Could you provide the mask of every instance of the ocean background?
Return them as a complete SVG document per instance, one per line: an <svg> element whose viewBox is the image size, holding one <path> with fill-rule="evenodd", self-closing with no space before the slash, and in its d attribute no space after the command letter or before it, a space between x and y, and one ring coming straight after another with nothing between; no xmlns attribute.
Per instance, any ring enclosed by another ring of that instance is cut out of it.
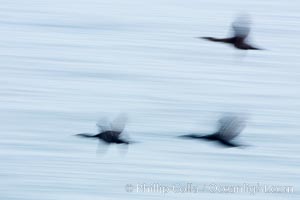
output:
<svg viewBox="0 0 300 200"><path fill-rule="evenodd" d="M1 121L0 144L0 200L54 200L175 199L255 199L262 200L271 199L300 199L300 122L300 55L300 2L295 0L288 1L254 0L250 1L224 0L183 1L179 0L126 1L118 0L63 0L41 1L2 0L0 10L0 117ZM218 118L227 112L246 113L248 117L247 127L238 139L242 143L249 144L248 148L224 148L208 142L181 140L178 135L193 133L210 133L215 131ZM126 127L126 137L139 142L129 146L126 153L117 146L111 146L106 153L97 153L98 142L73 136L78 133L86 132L97 133L97 120L105 117L114 118L119 113L127 113L129 121ZM252 22L251 43L266 50L243 52L225 44L218 44L194 38L201 36L225 37L231 34L230 23L241 13L249 13ZM253 194L246 192L213 192L209 186L214 185L244 185L293 186L293 191L289 193L257 192ZM138 191L135 186L157 184L162 186L185 185L189 183L205 190L194 193L180 192Z"/></svg>

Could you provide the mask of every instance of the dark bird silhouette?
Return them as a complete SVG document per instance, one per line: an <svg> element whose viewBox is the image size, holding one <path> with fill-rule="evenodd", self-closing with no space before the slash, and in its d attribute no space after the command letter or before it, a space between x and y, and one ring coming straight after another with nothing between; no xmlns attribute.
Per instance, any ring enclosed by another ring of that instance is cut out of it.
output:
<svg viewBox="0 0 300 200"><path fill-rule="evenodd" d="M232 24L233 36L228 38L224 38L204 37L197 37L199 38L215 42L220 42L230 44L232 44L235 48L243 50L263 50L247 43L247 39L249 35L250 31L250 21L247 17L243 16L244 17L239 18L235 21Z"/></svg>
<svg viewBox="0 0 300 200"><path fill-rule="evenodd" d="M191 134L179 136L179 137L192 139L196 139L209 141L213 141L217 142L225 147L235 147L246 146L244 145L238 144L233 142L233 141L242 131L245 128L246 124L244 118L242 118L235 116L223 116L219 121L219 127L217 131L215 133L207 135L203 135Z"/></svg>
<svg viewBox="0 0 300 200"><path fill-rule="evenodd" d="M122 138L121 137L123 131L125 127L125 122L126 124L127 119L125 115L119 115L114 121L107 126L107 123L106 125L102 125L98 123L97 124L99 131L99 133L94 135L93 134L85 133L77 134L77 136L88 138L95 138L106 143L107 144L125 144L127 145L133 142L129 141L128 141Z"/></svg>
<svg viewBox="0 0 300 200"><path fill-rule="evenodd" d="M114 143L117 144L130 144L130 142L125 140L126 139L122 139L119 137L121 133L116 131L103 131L98 134L94 135L87 134L85 133L77 134L77 136L85 137L90 138L96 138L103 141L104 142L108 144Z"/></svg>

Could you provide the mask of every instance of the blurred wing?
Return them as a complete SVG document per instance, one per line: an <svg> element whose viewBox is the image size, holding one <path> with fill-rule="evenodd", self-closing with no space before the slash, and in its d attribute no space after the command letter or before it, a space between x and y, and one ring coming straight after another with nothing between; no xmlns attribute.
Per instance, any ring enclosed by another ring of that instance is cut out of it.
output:
<svg viewBox="0 0 300 200"><path fill-rule="evenodd" d="M99 120L96 125L97 125L98 129L99 132L103 132L106 131L111 130L111 126L107 118L103 118Z"/></svg>
<svg viewBox="0 0 300 200"><path fill-rule="evenodd" d="M234 36L237 37L245 38L249 35L250 31L250 23L251 25L250 18L247 16L242 16L238 18L232 23L232 28Z"/></svg>
<svg viewBox="0 0 300 200"><path fill-rule="evenodd" d="M128 118L126 114L122 113L123 114L119 114L115 119L115 120L112 121L111 125L112 131L118 132L120 134L122 133L124 129L127 122Z"/></svg>
<svg viewBox="0 0 300 200"><path fill-rule="evenodd" d="M239 135L242 132L246 125L246 122L244 118L242 118L235 116L224 116L226 117L222 117L219 121L220 125L218 133L221 138L227 141L229 141L233 139Z"/></svg>

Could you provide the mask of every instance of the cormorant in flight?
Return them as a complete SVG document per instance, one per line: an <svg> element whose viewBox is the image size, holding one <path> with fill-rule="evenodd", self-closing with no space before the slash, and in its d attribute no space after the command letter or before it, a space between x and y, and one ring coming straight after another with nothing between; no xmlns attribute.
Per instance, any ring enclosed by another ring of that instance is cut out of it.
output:
<svg viewBox="0 0 300 200"><path fill-rule="evenodd" d="M125 115L119 115L114 121L107 126L97 123L98 129L99 129L99 133L95 135L89 134L90 133L85 133L77 134L77 136L79 136L89 138L95 138L106 143L107 144L127 144L133 143L122 138L121 137L123 131L125 127L125 122L126 124L127 119Z"/></svg>
<svg viewBox="0 0 300 200"><path fill-rule="evenodd" d="M230 44L232 44L235 48L243 50L263 50L247 43L247 39L250 32L250 20L246 17L241 17L232 23L233 36L228 38L224 38L204 37L197 37L203 39L204 39L215 42L220 42Z"/></svg>
<svg viewBox="0 0 300 200"><path fill-rule="evenodd" d="M241 145L233 142L233 138L234 140L242 131L245 127L246 126L245 119L235 116L223 116L219 121L219 127L217 131L215 133L207 135L200 135L194 134L184 135L180 136L180 137L192 139L197 139L202 140L213 141L217 142L225 147L237 147L244 146L246 145Z"/></svg>

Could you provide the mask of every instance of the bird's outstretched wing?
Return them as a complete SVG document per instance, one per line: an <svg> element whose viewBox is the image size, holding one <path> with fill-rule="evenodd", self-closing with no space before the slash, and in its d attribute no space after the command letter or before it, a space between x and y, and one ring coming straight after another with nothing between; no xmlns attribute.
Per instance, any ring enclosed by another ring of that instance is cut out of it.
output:
<svg viewBox="0 0 300 200"><path fill-rule="evenodd" d="M109 122L107 118L102 118L97 122L96 126L98 127L98 132L102 132L111 130L112 128L111 129L111 124Z"/></svg>
<svg viewBox="0 0 300 200"><path fill-rule="evenodd" d="M219 129L217 132L219 136L219 138L225 141L229 141L233 139L239 135L242 132L246 125L246 121L244 117L234 116L223 116L219 121Z"/></svg>
<svg viewBox="0 0 300 200"><path fill-rule="evenodd" d="M251 23L250 18L248 15L244 15L239 17L232 23L232 28L234 36L235 37L244 38L245 40L249 34L251 29L250 27Z"/></svg>
<svg viewBox="0 0 300 200"><path fill-rule="evenodd" d="M113 133L114 131L114 134L118 134L119 135L123 132L125 127L128 120L128 118L126 114L124 113L119 114L114 120L113 120L111 124L111 129Z"/></svg>

